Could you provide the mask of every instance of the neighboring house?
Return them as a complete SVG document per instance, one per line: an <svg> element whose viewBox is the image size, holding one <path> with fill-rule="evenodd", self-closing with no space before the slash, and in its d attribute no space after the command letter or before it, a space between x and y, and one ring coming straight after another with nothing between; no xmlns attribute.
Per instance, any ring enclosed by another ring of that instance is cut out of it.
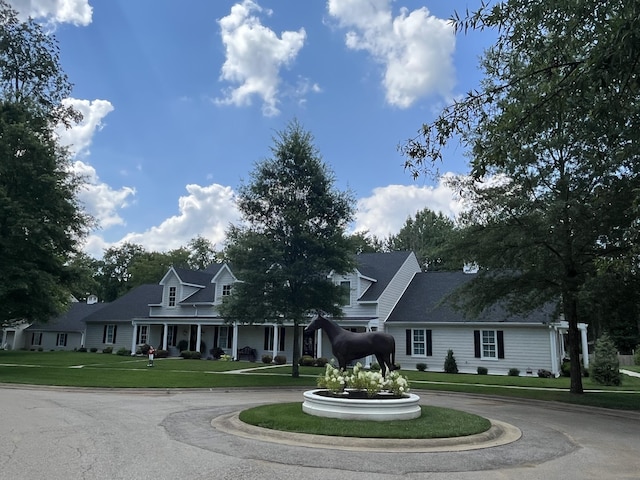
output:
<svg viewBox="0 0 640 480"><path fill-rule="evenodd" d="M22 347L29 350L74 350L85 346L86 325L84 319L88 316L104 308L107 304L98 302L96 296L90 296L86 302L75 301L70 304L68 310L61 315L46 322L34 322L24 330Z"/></svg>
<svg viewBox="0 0 640 480"><path fill-rule="evenodd" d="M511 315L498 307L487 309L476 317L470 317L453 307L448 297L453 291L472 279L477 274L460 272L432 272L420 273L415 276L397 305L386 320L386 330L396 338L396 361L407 369L415 369L417 363L426 363L429 371L443 371L445 358L449 349L453 351L459 373L477 373L477 367L485 367L492 374L507 374L512 367L524 374L537 375L538 369L545 369L559 376L561 363L565 355L565 336L568 322L554 320L552 308L536 310L525 316ZM583 351L587 351L586 324L580 324ZM584 356L585 367L588 367L588 356Z"/></svg>
<svg viewBox="0 0 640 480"><path fill-rule="evenodd" d="M328 274L329 279L344 289L343 317L336 319L342 327L357 332L380 330L390 332L396 339L396 361L405 369L415 369L417 363L426 363L430 371L442 371L447 350L453 349L460 372L476 373L478 365L486 367L490 373L505 374L512 368L518 368L523 374L543 369L558 374L564 353L564 337L567 323L554 321L549 312L540 311L524 317L507 315L498 309L493 309L472 320L442 302L450 292L474 276L460 272L443 272L423 273L413 252L362 253L357 256L357 267L352 273L344 275ZM219 263L201 271L195 271L171 267L158 284L140 286L86 317L86 348L136 350L141 344L150 344L175 356L182 350L201 351L203 358L211 357L213 351L219 349L237 359L245 346L258 361L263 355L282 356L291 361L293 346L293 322L244 324L226 321L220 314L219 309L224 297L232 294L232 285L238 281L227 263ZM303 338L302 355L331 358L331 344L321 330L314 335ZM586 352L586 325L580 324L581 329Z"/></svg>
<svg viewBox="0 0 640 480"><path fill-rule="evenodd" d="M2 337L0 345L0 349L7 350L11 350L23 348L24 340L24 330L31 324L26 321L21 321L9 326L3 327L2 332Z"/></svg>

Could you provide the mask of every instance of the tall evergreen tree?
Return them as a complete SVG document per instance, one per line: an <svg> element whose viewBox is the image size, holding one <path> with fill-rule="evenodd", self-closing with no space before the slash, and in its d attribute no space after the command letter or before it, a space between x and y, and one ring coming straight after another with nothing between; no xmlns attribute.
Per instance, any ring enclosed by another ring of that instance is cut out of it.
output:
<svg viewBox="0 0 640 480"><path fill-rule="evenodd" d="M342 290L326 278L330 272L346 273L354 267L352 244L344 231L352 218L354 200L348 192L337 191L334 186L334 176L321 160L310 133L304 131L298 122L292 121L274 140L273 157L257 163L251 174L251 181L239 188L238 205L243 217L243 223L230 227L227 236L226 258L231 262L234 272L240 281L234 285L233 293L222 305L222 315L229 319L253 323L290 321L294 327L292 376L299 376L298 361L301 349L300 326L312 312L319 310L339 315Z"/></svg>
<svg viewBox="0 0 640 480"><path fill-rule="evenodd" d="M404 146L408 167L420 175L441 157L441 146L458 134L471 153L471 179L458 179L456 185L472 206L460 219L464 228L455 249L483 267L477 280L468 284L466 307L476 310L502 299L515 311L529 310L559 299L559 310L569 325L569 352L571 359L571 393L583 393L580 365L579 302L590 279L598 276L600 265L619 258L629 258L628 264L637 266L637 253L633 249L637 214L636 193L639 187L640 121L640 28L640 2L620 0L586 0L571 2L509 0L482 7L463 18L453 18L457 30L496 28L498 40L483 56L484 81L481 88L444 110L433 123L424 125L419 135Z"/></svg>

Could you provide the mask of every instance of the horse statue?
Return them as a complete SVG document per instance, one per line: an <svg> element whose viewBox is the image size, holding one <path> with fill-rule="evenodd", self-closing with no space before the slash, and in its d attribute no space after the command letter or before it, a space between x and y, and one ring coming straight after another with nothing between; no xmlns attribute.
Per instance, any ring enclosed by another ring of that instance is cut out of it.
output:
<svg viewBox="0 0 640 480"><path fill-rule="evenodd" d="M357 333L349 331L341 327L336 323L318 314L305 329L304 333L309 334L319 329L324 330L328 337L332 346L332 350L341 370L346 370L347 362L370 355L375 355L384 378L387 371L395 370L395 338L390 334L378 331Z"/></svg>

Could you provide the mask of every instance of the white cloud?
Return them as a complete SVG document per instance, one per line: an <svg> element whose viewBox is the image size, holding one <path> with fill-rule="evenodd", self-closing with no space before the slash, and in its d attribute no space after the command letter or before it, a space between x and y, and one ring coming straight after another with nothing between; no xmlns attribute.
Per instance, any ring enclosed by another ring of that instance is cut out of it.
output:
<svg viewBox="0 0 640 480"><path fill-rule="evenodd" d="M148 251L166 251L184 246L194 237L201 235L220 247L225 239L225 233L230 223L235 223L241 218L235 202L235 196L232 188L216 184L205 186L190 184L186 186L188 195L179 198L179 214L168 218L159 225L152 227L144 232L127 234L119 243L129 242L143 245Z"/></svg>
<svg viewBox="0 0 640 480"><path fill-rule="evenodd" d="M97 99L92 101L72 98L62 100L65 106L72 106L83 115L82 121L71 128L65 130L64 126L58 127L56 131L59 136L61 144L69 148L73 156L78 157L83 157L89 155L89 150L94 134L105 126L101 120L114 109L110 101Z"/></svg>
<svg viewBox="0 0 640 480"><path fill-rule="evenodd" d="M84 206L87 212L93 216L98 222L101 229L107 229L116 225L123 225L125 222L118 213L119 209L126 208L130 202L130 197L135 196L136 192L134 188L125 186L119 189L114 189L106 183L100 181L95 169L90 165L78 160L73 165L74 172L80 175L85 179L86 183L80 191L78 197Z"/></svg>
<svg viewBox="0 0 640 480"><path fill-rule="evenodd" d="M435 212L439 212L453 219L462 210L462 204L453 191L445 185L446 180L443 179L437 187L422 186L391 185L374 189L373 195L359 200L356 213L354 231L368 231L372 234L382 238L398 233L408 217L413 217L420 210L428 208Z"/></svg>
<svg viewBox="0 0 640 480"><path fill-rule="evenodd" d="M263 100L262 111L265 116L273 116L279 114L278 101L280 78L280 69L288 65L294 60L304 44L306 33L303 28L297 31L283 31L280 38L271 30L263 25L254 12L270 15L271 10L265 10L252 0L246 0L233 6L229 15L218 20L226 53L226 59L222 67L220 79L238 86L226 89L224 98L215 100L218 103L239 106L250 105L253 97L258 96Z"/></svg>
<svg viewBox="0 0 640 480"><path fill-rule="evenodd" d="M328 0L328 12L338 20L340 26L349 29L345 39L347 47L354 50L365 50L378 62L384 66L383 86L386 92L386 99L389 104L402 108L408 108L419 98L435 94L449 98L454 85L455 78L452 55L455 48L455 37L453 29L448 20L440 19L430 14L429 10L425 7L411 11L402 7L399 15L394 18L391 9L391 0Z"/></svg>
<svg viewBox="0 0 640 480"><path fill-rule="evenodd" d="M100 180L95 168L83 160L90 154L89 148L96 133L102 129L104 125L102 119L114 109L110 101L97 99L92 101L70 98L62 101L66 106L70 105L83 114L83 120L70 128L58 127L56 131L61 145L68 147L72 157L76 160L72 166L72 170L83 178L86 182L78 195L79 200L84 206L86 211L96 219L101 229L107 229L116 225L123 225L124 221L117 211L126 207L136 192L134 188L125 186L119 189L115 189Z"/></svg>
<svg viewBox="0 0 640 480"><path fill-rule="evenodd" d="M48 23L52 24L69 23L79 26L88 26L92 21L92 8L87 0L8 0L13 8L21 14L21 17L31 17L37 20L44 20Z"/></svg>

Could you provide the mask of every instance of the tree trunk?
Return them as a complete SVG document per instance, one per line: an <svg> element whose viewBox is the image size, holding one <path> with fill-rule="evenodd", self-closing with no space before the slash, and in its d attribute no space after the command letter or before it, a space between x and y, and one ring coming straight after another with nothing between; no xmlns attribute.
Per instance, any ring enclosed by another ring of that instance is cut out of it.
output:
<svg viewBox="0 0 640 480"><path fill-rule="evenodd" d="M583 394L582 373L580 358L580 346L581 342L580 333L578 327L577 302L574 296L570 294L563 294L564 313L565 318L568 322L568 336L570 364L570 392L576 394ZM583 352L586 356L589 352Z"/></svg>
<svg viewBox="0 0 640 480"><path fill-rule="evenodd" d="M292 357L292 378L299 378L299 369L300 347L300 330L299 325L297 320L295 320L294 323L293 348Z"/></svg>

